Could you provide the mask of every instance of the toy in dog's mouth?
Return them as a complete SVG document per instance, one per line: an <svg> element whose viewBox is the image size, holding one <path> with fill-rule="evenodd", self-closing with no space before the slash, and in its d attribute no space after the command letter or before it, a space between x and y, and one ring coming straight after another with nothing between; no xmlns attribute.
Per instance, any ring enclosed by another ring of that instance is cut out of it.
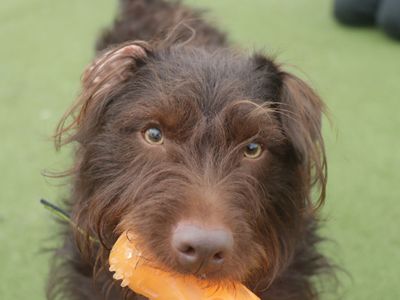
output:
<svg viewBox="0 0 400 300"><path fill-rule="evenodd" d="M259 298L239 282L224 286L216 286L204 280L200 280L193 275L185 276L174 275L150 265L143 259L140 250L136 248L134 235L129 232L124 232L119 238L112 248L109 259L110 271L116 273L112 276L117 280L122 280L121 284L122 288L127 286L136 293L144 296L152 300L250 300L257 300Z"/></svg>

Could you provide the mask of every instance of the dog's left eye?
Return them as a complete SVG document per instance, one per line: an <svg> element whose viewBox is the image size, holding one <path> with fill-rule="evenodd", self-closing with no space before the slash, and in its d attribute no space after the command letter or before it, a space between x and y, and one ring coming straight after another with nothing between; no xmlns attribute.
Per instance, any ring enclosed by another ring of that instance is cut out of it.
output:
<svg viewBox="0 0 400 300"><path fill-rule="evenodd" d="M162 145L164 140L163 135L160 129L155 127L150 127L152 128L148 128L144 133L144 139L150 144L157 145Z"/></svg>
<svg viewBox="0 0 400 300"><path fill-rule="evenodd" d="M254 142L252 143L247 144L244 150L244 153L245 157L252 159L255 159L259 157L262 153L262 148L260 144Z"/></svg>

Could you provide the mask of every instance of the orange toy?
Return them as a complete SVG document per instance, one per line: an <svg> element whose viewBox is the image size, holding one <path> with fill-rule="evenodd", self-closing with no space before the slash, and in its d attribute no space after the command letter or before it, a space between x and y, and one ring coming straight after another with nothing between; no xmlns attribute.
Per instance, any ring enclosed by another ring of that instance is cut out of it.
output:
<svg viewBox="0 0 400 300"><path fill-rule="evenodd" d="M125 231L119 238L113 247L109 259L110 267L110 271L115 272L113 277L117 280L122 280L121 287L129 286L135 292L144 296L152 300L259 300L259 298L250 291L243 285L239 283L235 283L231 288L223 287L218 288L209 286L205 287L205 283L192 276L175 276L146 264L145 260L141 258L141 254L136 248L132 240L135 238Z"/></svg>

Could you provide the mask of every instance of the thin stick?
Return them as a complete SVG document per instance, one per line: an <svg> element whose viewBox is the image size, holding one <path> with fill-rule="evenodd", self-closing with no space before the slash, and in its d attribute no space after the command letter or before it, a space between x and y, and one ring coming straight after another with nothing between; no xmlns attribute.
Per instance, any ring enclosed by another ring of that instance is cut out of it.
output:
<svg viewBox="0 0 400 300"><path fill-rule="evenodd" d="M87 233L71 220L71 216L65 211L57 206L44 199L40 199L40 203L48 210L53 214L72 225L75 228L83 235L87 235ZM90 241L97 243L99 243L99 240L91 236L89 236Z"/></svg>

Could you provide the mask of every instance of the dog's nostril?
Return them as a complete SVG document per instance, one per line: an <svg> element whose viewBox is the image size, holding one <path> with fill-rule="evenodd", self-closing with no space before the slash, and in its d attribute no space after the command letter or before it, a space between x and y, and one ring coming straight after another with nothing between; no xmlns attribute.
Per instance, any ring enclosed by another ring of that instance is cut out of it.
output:
<svg viewBox="0 0 400 300"><path fill-rule="evenodd" d="M214 254L213 259L212 257L213 262L218 263L222 263L224 259L224 257L223 252L216 252L218 253Z"/></svg>
<svg viewBox="0 0 400 300"><path fill-rule="evenodd" d="M184 248L179 251L186 255L193 256L197 253L196 252L195 248L191 247L193 246L187 245L189 246L182 247Z"/></svg>

